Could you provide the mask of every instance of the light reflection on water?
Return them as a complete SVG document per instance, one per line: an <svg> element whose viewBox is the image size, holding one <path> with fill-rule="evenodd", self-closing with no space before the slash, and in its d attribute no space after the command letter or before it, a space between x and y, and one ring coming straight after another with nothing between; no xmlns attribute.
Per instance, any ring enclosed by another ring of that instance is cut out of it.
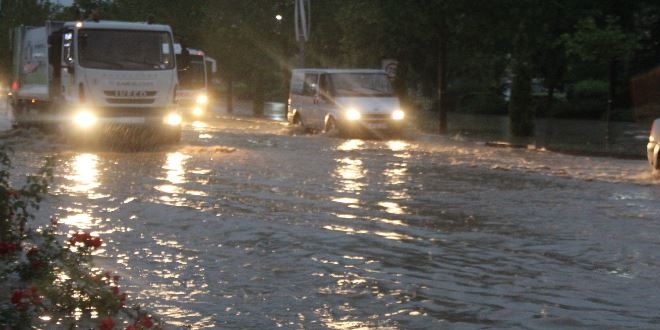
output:
<svg viewBox="0 0 660 330"><path fill-rule="evenodd" d="M163 167L166 171L166 180L173 184L179 184L185 182L185 169L184 167L185 161L191 157L180 152L167 153L166 162Z"/></svg>
<svg viewBox="0 0 660 330"><path fill-rule="evenodd" d="M166 155L166 159L162 169L165 170L165 176L161 178L169 183L165 184L157 185L153 188L168 195L158 197L163 202L174 205L181 205L185 200L185 188L180 185L186 183L186 179L185 177L186 171L185 166L186 160L190 158L190 156L180 152L171 152Z"/></svg>
<svg viewBox="0 0 660 330"><path fill-rule="evenodd" d="M67 165L70 167L69 174L64 177L72 182L71 185L62 188L74 193L85 193L91 198L99 198L105 196L93 192L100 186L98 165L99 159L98 155L89 153L77 154Z"/></svg>
<svg viewBox="0 0 660 330"><path fill-rule="evenodd" d="M68 167L67 173L70 174L63 176L71 182L61 187L63 190L79 194L86 194L89 199L99 199L107 196L94 191L100 187L98 164L99 160L98 155L90 153L82 153L73 157L64 167ZM95 222L90 210L79 208L72 208L70 207L65 210L68 215L60 217L59 222L82 230L89 230L95 228Z"/></svg>

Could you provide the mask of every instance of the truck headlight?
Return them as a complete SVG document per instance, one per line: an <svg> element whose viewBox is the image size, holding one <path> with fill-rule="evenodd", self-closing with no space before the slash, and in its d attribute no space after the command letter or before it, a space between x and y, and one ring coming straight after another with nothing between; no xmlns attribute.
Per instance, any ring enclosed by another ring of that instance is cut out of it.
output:
<svg viewBox="0 0 660 330"><path fill-rule="evenodd" d="M182 122L182 118L179 114L175 113L170 113L165 117L164 121L167 125L176 126L181 124Z"/></svg>
<svg viewBox="0 0 660 330"><path fill-rule="evenodd" d="M196 103L199 105L206 105L208 103L208 99L207 95L203 94L201 94L196 97Z"/></svg>
<svg viewBox="0 0 660 330"><path fill-rule="evenodd" d="M405 114L402 110L398 109L392 112L392 117L390 117L394 120L402 120L405 118Z"/></svg>
<svg viewBox="0 0 660 330"><path fill-rule="evenodd" d="M74 122L77 126L85 128L88 127L93 126L97 121L97 117L92 113L88 111L81 111L77 113L76 113L74 117Z"/></svg>
<svg viewBox="0 0 660 330"><path fill-rule="evenodd" d="M360 120L361 118L361 113L357 110L353 108L350 108L346 110L345 115L347 119L353 121Z"/></svg>

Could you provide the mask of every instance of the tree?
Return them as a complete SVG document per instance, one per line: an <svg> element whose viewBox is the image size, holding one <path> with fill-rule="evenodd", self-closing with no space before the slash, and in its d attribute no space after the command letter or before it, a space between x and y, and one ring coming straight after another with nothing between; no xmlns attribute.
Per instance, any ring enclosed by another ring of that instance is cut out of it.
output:
<svg viewBox="0 0 660 330"><path fill-rule="evenodd" d="M611 114L615 95L615 75L617 63L629 56L635 50L639 47L639 42L637 37L624 32L619 24L619 19L611 16L606 16L604 23L604 27L599 27L593 17L588 17L579 21L576 26L576 30L572 35L568 34L563 35L564 40L568 54L586 62L592 62L607 67L608 93L608 103L606 111L606 120L609 124ZM606 138L609 144L609 130Z"/></svg>

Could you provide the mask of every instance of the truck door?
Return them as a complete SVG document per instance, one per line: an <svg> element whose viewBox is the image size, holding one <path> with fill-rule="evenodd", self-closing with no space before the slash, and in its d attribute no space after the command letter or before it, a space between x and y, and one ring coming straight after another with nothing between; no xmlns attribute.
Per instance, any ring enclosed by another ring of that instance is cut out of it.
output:
<svg viewBox="0 0 660 330"><path fill-rule="evenodd" d="M62 32L61 51L61 59L60 74L61 92L64 97L68 99L74 98L75 74L74 47L74 34L73 30L65 30Z"/></svg>

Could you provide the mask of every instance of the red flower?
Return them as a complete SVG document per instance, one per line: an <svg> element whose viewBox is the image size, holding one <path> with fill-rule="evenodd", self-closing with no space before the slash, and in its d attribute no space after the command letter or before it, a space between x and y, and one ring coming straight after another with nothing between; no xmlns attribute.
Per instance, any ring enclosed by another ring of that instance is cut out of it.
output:
<svg viewBox="0 0 660 330"><path fill-rule="evenodd" d="M150 317L145 315L139 322L140 325L148 329L152 328L154 325L153 321Z"/></svg>
<svg viewBox="0 0 660 330"><path fill-rule="evenodd" d="M41 268L45 263L43 259L44 258L41 258L39 249L35 247L29 250L26 255L31 267L35 269Z"/></svg>
<svg viewBox="0 0 660 330"><path fill-rule="evenodd" d="M114 286L112 288L111 286L111 291L115 297L119 302L121 307L123 307L125 302L127 298L127 294L125 293L121 293L118 287Z"/></svg>
<svg viewBox="0 0 660 330"><path fill-rule="evenodd" d="M98 324L98 329L101 330L110 330L114 329L115 325L114 320L110 317L106 317L108 318L103 319L99 325Z"/></svg>
<svg viewBox="0 0 660 330"><path fill-rule="evenodd" d="M10 254L17 251L18 249L18 245L15 243L6 242L2 241L4 242L0 242L0 257L6 255L6 254Z"/></svg>
<svg viewBox="0 0 660 330"><path fill-rule="evenodd" d="M100 237L92 236L88 233L84 232L80 232L72 235L73 236L69 239L69 243L74 246L84 246L88 248L92 248L94 249L98 248L102 245L102 241Z"/></svg>
<svg viewBox="0 0 660 330"><path fill-rule="evenodd" d="M7 195L8 197L16 199L17 198L20 196L20 192L16 190L12 189L10 189L7 193Z"/></svg>
<svg viewBox="0 0 660 330"><path fill-rule="evenodd" d="M11 299L11 303L15 305L19 305L23 300L24 293L23 290L17 290L13 292Z"/></svg>
<svg viewBox="0 0 660 330"><path fill-rule="evenodd" d="M42 304L42 299L40 296L36 287L30 287L32 288L22 290L18 290L14 291L11 297L10 301L17 309L22 310L26 310L32 305L38 306Z"/></svg>

